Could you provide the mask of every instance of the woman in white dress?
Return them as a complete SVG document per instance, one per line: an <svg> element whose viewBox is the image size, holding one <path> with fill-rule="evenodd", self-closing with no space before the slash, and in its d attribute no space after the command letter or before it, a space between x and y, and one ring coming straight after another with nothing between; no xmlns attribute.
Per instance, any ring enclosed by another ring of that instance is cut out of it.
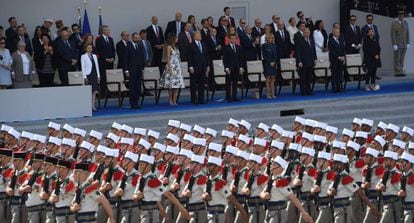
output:
<svg viewBox="0 0 414 223"><path fill-rule="evenodd" d="M186 87L183 79L180 61L180 52L176 46L178 39L175 34L169 36L168 40L167 53L167 63L162 76L158 85L162 88L169 89L169 105L177 105L176 101L177 97L177 89Z"/></svg>

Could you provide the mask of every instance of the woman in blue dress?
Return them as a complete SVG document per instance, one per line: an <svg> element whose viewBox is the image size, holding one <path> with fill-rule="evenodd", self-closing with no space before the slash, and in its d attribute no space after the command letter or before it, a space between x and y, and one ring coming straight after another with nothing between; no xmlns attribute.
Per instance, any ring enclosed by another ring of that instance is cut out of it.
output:
<svg viewBox="0 0 414 223"><path fill-rule="evenodd" d="M265 37L266 42L262 45L263 65L264 74L266 79L266 95L268 99L276 98L275 93L276 75L279 62L279 56L277 52L276 44L274 42L274 38L273 34L269 33L271 34L266 34Z"/></svg>

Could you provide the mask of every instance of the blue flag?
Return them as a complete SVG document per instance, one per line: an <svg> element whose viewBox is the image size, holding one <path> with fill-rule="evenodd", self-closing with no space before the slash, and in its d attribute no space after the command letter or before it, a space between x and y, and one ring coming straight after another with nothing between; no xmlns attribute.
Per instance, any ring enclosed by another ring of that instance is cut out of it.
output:
<svg viewBox="0 0 414 223"><path fill-rule="evenodd" d="M87 33L91 34L91 30L89 21L87 11L85 8L84 15L82 29L82 34L86 34Z"/></svg>
<svg viewBox="0 0 414 223"><path fill-rule="evenodd" d="M101 35L101 31L103 31L101 29L103 25L102 19L102 15L100 13L99 15L99 24L98 29L99 27L98 32L98 34Z"/></svg>

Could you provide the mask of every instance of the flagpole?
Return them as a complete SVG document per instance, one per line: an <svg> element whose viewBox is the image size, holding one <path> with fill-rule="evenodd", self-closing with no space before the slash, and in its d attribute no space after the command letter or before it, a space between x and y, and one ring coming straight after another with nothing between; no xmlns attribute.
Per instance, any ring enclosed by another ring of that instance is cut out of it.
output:
<svg viewBox="0 0 414 223"><path fill-rule="evenodd" d="M102 13L102 7L100 6L98 6L99 18L98 34L99 35L101 35L101 30L102 32L101 28L103 28L100 26L104 25L102 23L101 11Z"/></svg>
<svg viewBox="0 0 414 223"><path fill-rule="evenodd" d="M78 21L79 29L82 30L81 27L82 23L81 25L81 9L79 6L77 9L78 17Z"/></svg>

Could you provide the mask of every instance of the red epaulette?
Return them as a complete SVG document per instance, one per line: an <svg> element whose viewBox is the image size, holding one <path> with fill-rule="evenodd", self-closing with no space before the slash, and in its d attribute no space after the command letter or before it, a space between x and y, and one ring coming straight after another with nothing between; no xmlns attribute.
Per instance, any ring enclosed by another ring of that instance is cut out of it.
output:
<svg viewBox="0 0 414 223"><path fill-rule="evenodd" d="M336 171L331 171L327 173L326 179L330 181L334 181L336 177L337 173Z"/></svg>
<svg viewBox="0 0 414 223"><path fill-rule="evenodd" d="M407 184L411 185L414 184L414 174L412 175L407 178Z"/></svg>
<svg viewBox="0 0 414 223"><path fill-rule="evenodd" d="M122 163L124 159L124 155L121 156L121 154L118 159L118 165L121 166L122 166Z"/></svg>
<svg viewBox="0 0 414 223"><path fill-rule="evenodd" d="M391 176L391 182L390 180L391 184L396 184L394 183L400 182L401 178L401 173L396 173Z"/></svg>
<svg viewBox="0 0 414 223"><path fill-rule="evenodd" d="M119 143L118 141L115 145L115 149L119 149L121 145L120 141Z"/></svg>
<svg viewBox="0 0 414 223"><path fill-rule="evenodd" d="M25 182L29 174L25 173L21 175L18 177L18 183L21 185Z"/></svg>
<svg viewBox="0 0 414 223"><path fill-rule="evenodd" d="M102 175L102 180L105 181L106 181L107 176L107 172Z"/></svg>
<svg viewBox="0 0 414 223"><path fill-rule="evenodd" d="M364 161L365 160L359 159L356 161L355 162L355 168L361 169L362 168L366 165Z"/></svg>
<svg viewBox="0 0 414 223"><path fill-rule="evenodd" d="M202 185L206 184L207 180L208 180L207 176L203 176L205 175L198 177L197 180L197 185Z"/></svg>
<svg viewBox="0 0 414 223"><path fill-rule="evenodd" d="M347 175L345 176L343 176L341 180L341 183L344 185L346 185L353 182L354 180L351 176Z"/></svg>
<svg viewBox="0 0 414 223"><path fill-rule="evenodd" d="M6 170L3 174L3 178L8 178L12 176L13 170L14 169L10 168Z"/></svg>
<svg viewBox="0 0 414 223"><path fill-rule="evenodd" d="M263 175L259 175L257 178L257 185L261 185L266 182L267 182L268 178L267 176Z"/></svg>
<svg viewBox="0 0 414 223"><path fill-rule="evenodd" d="M56 181L53 181L51 184L51 189L54 190L55 190L56 186Z"/></svg>
<svg viewBox="0 0 414 223"><path fill-rule="evenodd" d="M175 175L177 172L179 168L179 166L177 165L175 165L172 167L171 174Z"/></svg>
<svg viewBox="0 0 414 223"><path fill-rule="evenodd" d="M308 176L312 177L316 177L317 175L317 169L315 168L309 168L307 172L308 174Z"/></svg>
<svg viewBox="0 0 414 223"><path fill-rule="evenodd" d="M34 153L31 152L27 153L26 158L26 160L31 160L31 158L33 154Z"/></svg>
<svg viewBox="0 0 414 223"><path fill-rule="evenodd" d="M136 186L140 177L141 176L137 174L137 175L133 177L131 182L134 187Z"/></svg>
<svg viewBox="0 0 414 223"><path fill-rule="evenodd" d="M267 157L263 157L262 160L261 164L262 166L267 164L268 162L268 158Z"/></svg>
<svg viewBox="0 0 414 223"><path fill-rule="evenodd" d="M157 169L160 171L163 171L164 170L167 163L165 162L163 162L157 165Z"/></svg>
<svg viewBox="0 0 414 223"><path fill-rule="evenodd" d="M298 174L299 174L301 165L299 163L296 167L295 173L296 172Z"/></svg>
<svg viewBox="0 0 414 223"><path fill-rule="evenodd" d="M295 143L299 143L301 141L302 137L301 135L296 135L295 141L297 142Z"/></svg>
<svg viewBox="0 0 414 223"><path fill-rule="evenodd" d="M317 179L319 174L320 174L320 170L319 172L318 170L313 178L316 180Z"/></svg>
<svg viewBox="0 0 414 223"><path fill-rule="evenodd" d="M375 139L370 135L368 135L366 142L367 144L371 144L371 142Z"/></svg>
<svg viewBox="0 0 414 223"><path fill-rule="evenodd" d="M280 179L278 179L275 181L275 185L277 188L281 188L286 187L290 184L290 181L284 178Z"/></svg>
<svg viewBox="0 0 414 223"><path fill-rule="evenodd" d="M85 194L91 193L92 192L98 190L99 186L99 184L95 183L93 184L92 184L89 186L85 188Z"/></svg>
<svg viewBox="0 0 414 223"><path fill-rule="evenodd" d="M187 171L187 172L184 176L184 182L187 183L190 179L192 175L193 174L189 171Z"/></svg>
<svg viewBox="0 0 414 223"><path fill-rule="evenodd" d="M151 178L153 179L149 179L148 182L148 186L151 188L156 188L162 185L162 183L159 179L155 178Z"/></svg>
<svg viewBox="0 0 414 223"><path fill-rule="evenodd" d="M378 157L377 161L379 165L382 165L384 161L384 157Z"/></svg>
<svg viewBox="0 0 414 223"><path fill-rule="evenodd" d="M361 147L360 150L360 157L364 157L367 149L366 147Z"/></svg>
<svg viewBox="0 0 414 223"><path fill-rule="evenodd" d="M65 193L67 193L71 191L75 188L75 185L73 181L68 181L70 182L66 185L65 189Z"/></svg>
<svg viewBox="0 0 414 223"><path fill-rule="evenodd" d="M119 170L117 171L113 174L113 179L114 181L118 181L122 179L123 175L123 172Z"/></svg>
<svg viewBox="0 0 414 223"><path fill-rule="evenodd" d="M386 169L382 166L377 166L379 167L376 167L375 171L375 175L378 176L382 176L384 174L385 170Z"/></svg>
<svg viewBox="0 0 414 223"><path fill-rule="evenodd" d="M215 191L219 191L220 190L226 185L226 181L225 181L221 179L219 180L215 183Z"/></svg>
<svg viewBox="0 0 414 223"><path fill-rule="evenodd" d="M95 163L93 163L89 165L88 172L92 173L96 172L97 168L97 164Z"/></svg>
<svg viewBox="0 0 414 223"><path fill-rule="evenodd" d="M232 174L235 175L237 173L238 169L235 165L233 168L232 166Z"/></svg>
<svg viewBox="0 0 414 223"><path fill-rule="evenodd" d="M236 146L237 145L238 137L234 137L231 143L232 146Z"/></svg>
<svg viewBox="0 0 414 223"><path fill-rule="evenodd" d="M247 182L250 176L249 172L247 170L244 175L244 178Z"/></svg>
<svg viewBox="0 0 414 223"><path fill-rule="evenodd" d="M36 179L36 183L42 186L43 186L43 177L42 176L38 176ZM29 180L31 178L32 174L28 174L27 180Z"/></svg>

